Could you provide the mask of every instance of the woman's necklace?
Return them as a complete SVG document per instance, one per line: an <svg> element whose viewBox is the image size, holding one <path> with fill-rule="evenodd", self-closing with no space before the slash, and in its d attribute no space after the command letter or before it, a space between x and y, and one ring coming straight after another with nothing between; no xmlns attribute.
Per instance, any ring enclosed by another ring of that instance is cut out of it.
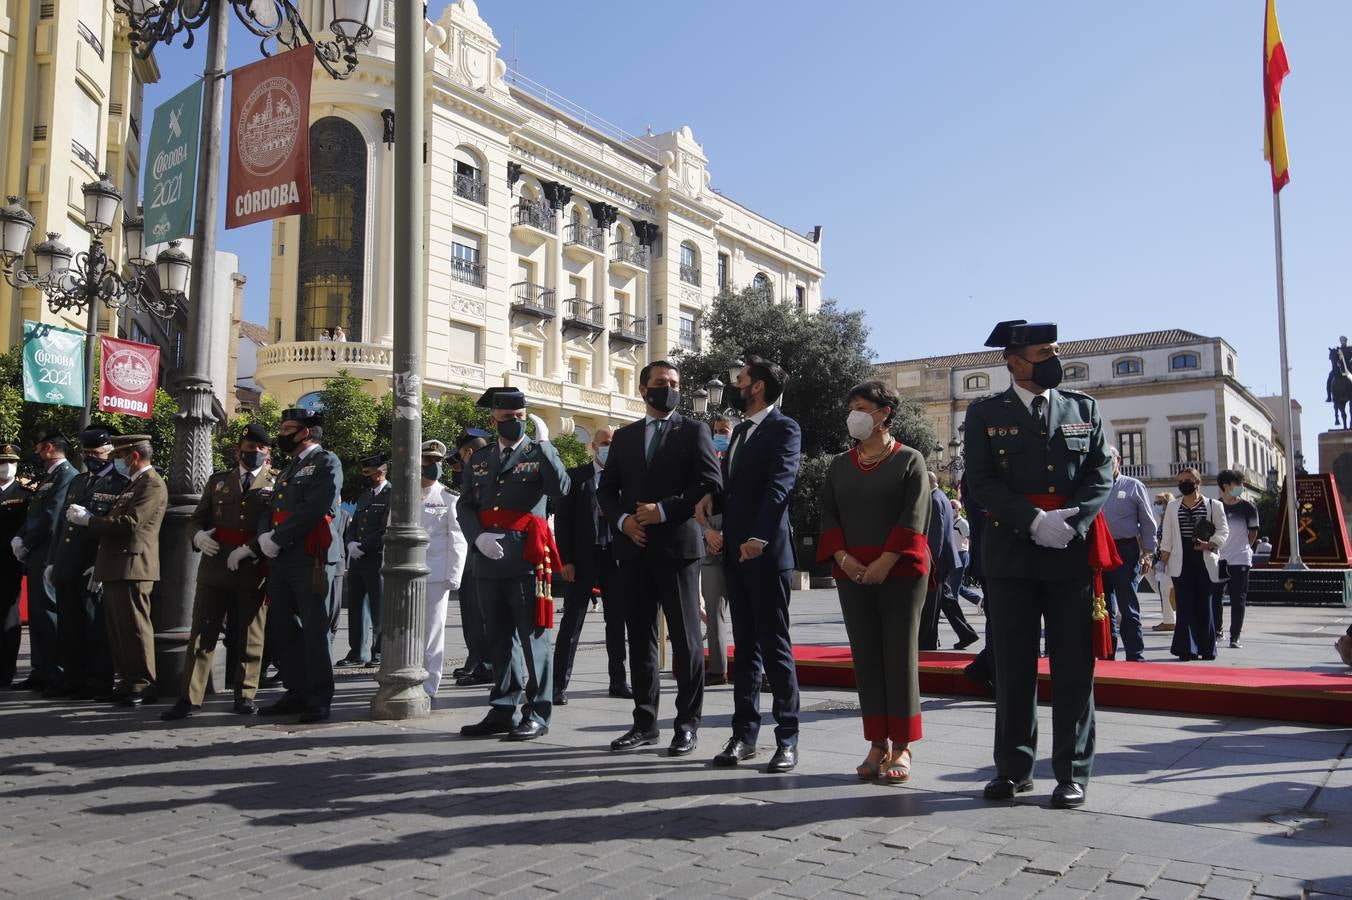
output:
<svg viewBox="0 0 1352 900"><path fill-rule="evenodd" d="M862 446L856 450L857 459L860 469L866 472L871 471L877 467L881 462L889 456L896 441L889 437L883 446L882 450L874 456L866 458L862 450Z"/></svg>

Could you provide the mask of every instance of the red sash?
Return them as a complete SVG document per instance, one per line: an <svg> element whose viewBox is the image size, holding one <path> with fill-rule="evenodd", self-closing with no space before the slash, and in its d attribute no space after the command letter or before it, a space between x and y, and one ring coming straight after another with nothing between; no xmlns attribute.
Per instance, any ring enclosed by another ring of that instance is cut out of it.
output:
<svg viewBox="0 0 1352 900"><path fill-rule="evenodd" d="M553 535L545 519L527 512L495 508L490 510L480 510L479 519L481 526L486 529L523 532L525 536L523 555L524 560L536 566L536 594L537 600L536 627L551 629L554 623L554 602L550 592L551 562L560 558Z"/></svg>
<svg viewBox="0 0 1352 900"><path fill-rule="evenodd" d="M1096 658L1112 659L1111 628L1107 611L1106 596L1103 584L1103 572L1121 567L1122 563L1104 516L1101 510L1092 521L1086 535L1088 546L1088 560L1093 577L1093 599L1092 616L1094 623L1092 638L1093 653ZM1059 494L1025 495L1029 501L1044 511L1062 509L1067 498Z"/></svg>
<svg viewBox="0 0 1352 900"><path fill-rule="evenodd" d="M225 546L238 547L247 544L256 537L256 533L220 527L216 527L212 536L218 543Z"/></svg>
<svg viewBox="0 0 1352 900"><path fill-rule="evenodd" d="M325 515L323 520L309 533L305 536L303 544L304 552L308 555L316 557L325 555L332 542L332 534L329 527L334 517ZM288 519L291 515L291 511L277 510L272 513L271 522L275 526Z"/></svg>

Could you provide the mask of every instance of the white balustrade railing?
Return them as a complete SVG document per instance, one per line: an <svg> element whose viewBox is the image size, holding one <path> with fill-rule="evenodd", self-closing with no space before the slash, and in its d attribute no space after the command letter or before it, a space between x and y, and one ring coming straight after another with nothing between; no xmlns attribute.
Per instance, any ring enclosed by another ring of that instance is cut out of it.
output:
<svg viewBox="0 0 1352 900"><path fill-rule="evenodd" d="M349 342L307 341L278 343L259 348L257 354L257 365L261 367L316 363L329 364L335 369L346 367L379 368L391 369L393 360L392 347L380 344Z"/></svg>

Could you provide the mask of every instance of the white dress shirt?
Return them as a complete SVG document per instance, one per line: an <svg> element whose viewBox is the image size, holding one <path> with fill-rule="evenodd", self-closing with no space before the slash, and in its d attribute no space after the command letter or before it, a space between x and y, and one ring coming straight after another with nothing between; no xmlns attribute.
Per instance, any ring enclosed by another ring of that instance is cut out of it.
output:
<svg viewBox="0 0 1352 900"><path fill-rule="evenodd" d="M759 426L768 415L772 407L768 406L744 420L749 424L742 433L740 440L735 441L729 445L729 467L736 456L738 451L751 437Z"/></svg>

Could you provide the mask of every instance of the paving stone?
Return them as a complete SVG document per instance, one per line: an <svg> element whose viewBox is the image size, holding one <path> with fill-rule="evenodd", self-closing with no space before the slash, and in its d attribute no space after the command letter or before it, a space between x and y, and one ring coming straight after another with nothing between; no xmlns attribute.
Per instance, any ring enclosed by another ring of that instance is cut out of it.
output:
<svg viewBox="0 0 1352 900"><path fill-rule="evenodd" d="M837 880L814 875L803 878L776 888L774 893L799 898L810 898L835 891L841 883Z"/></svg>
<svg viewBox="0 0 1352 900"><path fill-rule="evenodd" d="M982 894L983 900L1025 900L1035 896L1040 892L1050 887L1054 881L1054 877L1023 872L1018 872L997 886Z"/></svg>
<svg viewBox="0 0 1352 900"><path fill-rule="evenodd" d="M1155 881L1145 892L1143 896L1146 900L1192 900L1200 894L1201 887L1196 884L1162 878Z"/></svg>
<svg viewBox="0 0 1352 900"><path fill-rule="evenodd" d="M1035 895L1036 900L1079 900L1092 895L1092 892L1058 883L1041 891Z"/></svg>
<svg viewBox="0 0 1352 900"><path fill-rule="evenodd" d="M1058 877L1064 876L1079 857L1083 855L1083 851L1063 849L1053 849L1044 851L1025 865L1023 870L1034 874L1052 875Z"/></svg>
<svg viewBox="0 0 1352 900"><path fill-rule="evenodd" d="M1305 884L1303 880L1286 877L1269 875L1264 877L1262 881L1256 886L1254 893L1260 897L1269 898L1278 898L1278 900L1299 900L1305 895Z"/></svg>
<svg viewBox="0 0 1352 900"><path fill-rule="evenodd" d="M1212 876L1212 868L1207 865L1196 863L1175 861L1169 863L1162 872L1161 877L1172 881L1189 883L1195 885L1204 885Z"/></svg>
<svg viewBox="0 0 1352 900"><path fill-rule="evenodd" d="M1024 861L1016 857L996 856L963 875L953 882L952 886L960 890L983 893L994 888L1021 870Z"/></svg>
<svg viewBox="0 0 1352 900"><path fill-rule="evenodd" d="M976 863L984 863L996 854L1002 845L979 840L968 842L953 848L948 854L949 858L968 861Z"/></svg>
<svg viewBox="0 0 1352 900"><path fill-rule="evenodd" d="M1050 842L1027 838L1019 838L1002 847L997 852L1001 855L1016 856L1030 861L1045 852L1057 849L1056 845Z"/></svg>
<svg viewBox="0 0 1352 900"><path fill-rule="evenodd" d="M1206 883L1201 892L1201 896L1210 900L1246 900L1253 892L1254 883L1248 880L1222 876L1214 876Z"/></svg>
<svg viewBox="0 0 1352 900"><path fill-rule="evenodd" d="M1072 888L1088 890L1092 890L1103 884L1109 874L1109 870L1095 866L1085 865L1081 862L1076 862L1059 883Z"/></svg>
<svg viewBox="0 0 1352 900"><path fill-rule="evenodd" d="M839 893L868 897L884 895L889 887L896 879L891 879L877 874L862 873L840 883L836 889Z"/></svg>
<svg viewBox="0 0 1352 900"><path fill-rule="evenodd" d="M1109 877L1110 882L1136 886L1143 888L1149 887L1159 876L1165 865L1128 860L1113 870Z"/></svg>

